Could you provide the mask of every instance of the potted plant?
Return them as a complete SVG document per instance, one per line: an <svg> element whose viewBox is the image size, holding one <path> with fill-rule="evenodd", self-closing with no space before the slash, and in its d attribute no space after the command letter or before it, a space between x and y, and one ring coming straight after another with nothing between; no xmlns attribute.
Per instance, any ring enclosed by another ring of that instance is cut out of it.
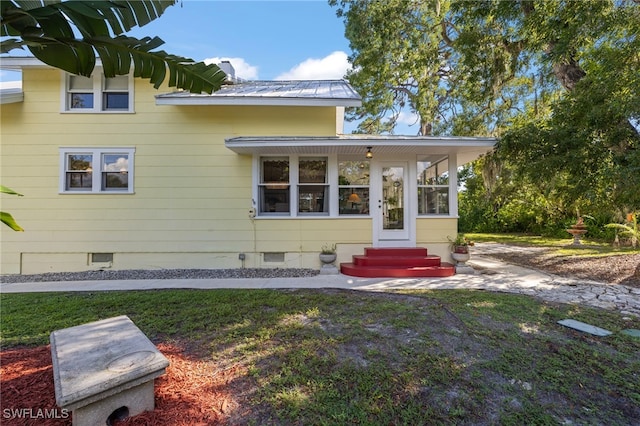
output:
<svg viewBox="0 0 640 426"><path fill-rule="evenodd" d="M336 260L337 256L336 251L336 244L324 244L321 250L320 257L321 262L326 265L332 263Z"/></svg>
<svg viewBox="0 0 640 426"><path fill-rule="evenodd" d="M470 240L461 233L458 233L454 239L448 237L452 253L469 253L469 247L474 245L473 241Z"/></svg>
<svg viewBox="0 0 640 426"><path fill-rule="evenodd" d="M457 262L463 265L470 257L469 251L469 247L474 245L473 241L472 241L465 237L463 233L458 233L454 239L448 237L450 244L451 251L453 259Z"/></svg>

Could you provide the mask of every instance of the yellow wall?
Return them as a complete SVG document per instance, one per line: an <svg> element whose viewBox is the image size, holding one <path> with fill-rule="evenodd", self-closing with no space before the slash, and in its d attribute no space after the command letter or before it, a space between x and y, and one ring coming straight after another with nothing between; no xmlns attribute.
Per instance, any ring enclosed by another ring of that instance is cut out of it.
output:
<svg viewBox="0 0 640 426"><path fill-rule="evenodd" d="M286 266L319 268L317 253L325 242L371 239L370 220L251 220L248 215L251 204L251 157L238 155L224 147L224 138L258 135L335 136L336 110L330 107L181 106L157 106L153 95L170 91L166 86L157 91L146 81L135 80L135 113L111 114L60 113L60 72L56 70L32 70L23 71L24 102L1 105L1 183L23 194L21 198L2 194L2 210L10 212L27 232L15 232L4 226L0 228L1 246L1 274L92 270L103 265L90 265L88 253L114 253L113 269L184 267L212 268L240 266L239 253L247 253L246 266L264 266L260 252L287 252ZM59 147L135 148L135 194L59 194Z"/></svg>
<svg viewBox="0 0 640 426"><path fill-rule="evenodd" d="M432 218L418 218L416 226L416 238L417 246L429 248L427 253L440 256L444 262L454 262L450 255L450 248L448 242L448 237L454 238L457 233L457 218L434 217Z"/></svg>

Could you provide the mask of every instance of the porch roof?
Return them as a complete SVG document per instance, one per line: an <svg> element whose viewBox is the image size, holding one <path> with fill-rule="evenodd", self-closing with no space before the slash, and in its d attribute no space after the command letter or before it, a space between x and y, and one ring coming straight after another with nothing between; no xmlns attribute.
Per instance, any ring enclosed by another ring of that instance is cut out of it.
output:
<svg viewBox="0 0 640 426"><path fill-rule="evenodd" d="M10 82L0 83L0 104L5 104L12 103L23 102L24 98L24 94L22 90L21 82L15 82Z"/></svg>
<svg viewBox="0 0 640 426"><path fill-rule="evenodd" d="M316 155L323 154L360 155L364 158L369 146L374 157L381 158L387 156L398 155L457 154L457 162L459 166L474 160L492 150L497 141L495 138L481 137L423 136L372 135L349 135L330 137L240 137L225 139L225 147L239 154L277 155L300 154Z"/></svg>

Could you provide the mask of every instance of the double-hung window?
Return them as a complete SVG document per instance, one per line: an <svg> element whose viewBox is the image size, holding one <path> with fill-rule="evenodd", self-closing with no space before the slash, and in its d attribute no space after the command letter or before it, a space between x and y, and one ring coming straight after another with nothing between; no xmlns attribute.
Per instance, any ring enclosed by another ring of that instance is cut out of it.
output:
<svg viewBox="0 0 640 426"><path fill-rule="evenodd" d="M290 215L290 210L291 199L290 192L290 170L288 157L267 157L260 160L259 204L259 208L260 214L269 215Z"/></svg>
<svg viewBox="0 0 640 426"><path fill-rule="evenodd" d="M418 201L418 215L445 215L449 214L449 161L448 157L431 157L422 159L417 162L418 182L417 181Z"/></svg>
<svg viewBox="0 0 640 426"><path fill-rule="evenodd" d="M304 157L293 156L289 157L260 157L260 177L258 185L258 200L259 214L263 216L302 216L329 215L329 198L328 157Z"/></svg>
<svg viewBox="0 0 640 426"><path fill-rule="evenodd" d="M133 180L134 148L60 148L60 193L133 193Z"/></svg>
<svg viewBox="0 0 640 426"><path fill-rule="evenodd" d="M356 161L358 160L345 160L339 159L338 163L339 207L339 215L369 215L369 196L370 174L370 164L368 160Z"/></svg>
<svg viewBox="0 0 640 426"><path fill-rule="evenodd" d="M95 75L88 77L73 75L65 75L64 79L63 110L70 112L133 112L133 81L131 77L127 75L116 76L112 78L106 78L101 74L100 70L96 70Z"/></svg>
<svg viewBox="0 0 640 426"><path fill-rule="evenodd" d="M326 157L300 157L298 164L298 213L302 215L322 214L329 215L329 199L328 162Z"/></svg>

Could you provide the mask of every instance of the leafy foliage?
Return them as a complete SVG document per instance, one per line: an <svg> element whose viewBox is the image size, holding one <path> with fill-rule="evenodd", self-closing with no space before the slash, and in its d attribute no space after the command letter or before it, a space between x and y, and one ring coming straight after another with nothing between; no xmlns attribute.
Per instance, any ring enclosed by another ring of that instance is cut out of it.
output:
<svg viewBox="0 0 640 426"><path fill-rule="evenodd" d="M25 231L15 220L10 213L5 212L0 210L0 221L15 231ZM12 195L23 196L22 194L18 193L11 189L4 186L0 185L0 193L4 193Z"/></svg>
<svg viewBox="0 0 640 426"><path fill-rule="evenodd" d="M142 26L160 17L167 8L175 4L177 0L93 1L27 1L11 0L1 2L0 17L0 35L7 38L0 43L0 53L7 53L12 50L26 47L36 58L49 65L77 75L90 76L94 69L99 55L105 77L128 74L133 64L134 76L149 79L156 89L164 82L169 69L169 85L195 93L217 91L225 79L225 73L216 66L169 54L161 50L155 50L164 43L159 37L137 39L122 34L137 26Z"/></svg>
<svg viewBox="0 0 640 426"><path fill-rule="evenodd" d="M364 98L363 106L349 117L363 119L358 131L386 131L392 134L401 114L414 113L421 124L419 134L486 135L500 137L496 153L462 171L463 192L460 198L461 230L550 232L563 229L568 219L575 217L576 209L594 217L611 219L622 212L636 210L640 204L640 73L640 3L632 0L552 0L520 1L480 0L472 2L443 0L408 2L403 1L329 0L345 20L347 37L351 41L353 69L348 79Z"/></svg>
<svg viewBox="0 0 640 426"><path fill-rule="evenodd" d="M351 117L363 119L358 130L367 133L392 133L398 119L406 108L417 115L422 134L431 134L435 122L445 115L448 88L443 83L447 64L443 57L447 40L435 29L440 27L439 15L447 10L435 11L428 2L409 2L402 0L391 0L382 2L361 0L347 1L330 0L330 4L338 7L338 15L345 17L346 35L354 52L350 59L354 70L348 74L349 82L363 95L363 106L353 111Z"/></svg>
<svg viewBox="0 0 640 426"><path fill-rule="evenodd" d="M613 223L605 225L607 227L616 229L621 236L629 238L631 242L632 247L637 247L640 241L640 228L638 224L638 215L633 213L627 214L627 223L623 224Z"/></svg>

